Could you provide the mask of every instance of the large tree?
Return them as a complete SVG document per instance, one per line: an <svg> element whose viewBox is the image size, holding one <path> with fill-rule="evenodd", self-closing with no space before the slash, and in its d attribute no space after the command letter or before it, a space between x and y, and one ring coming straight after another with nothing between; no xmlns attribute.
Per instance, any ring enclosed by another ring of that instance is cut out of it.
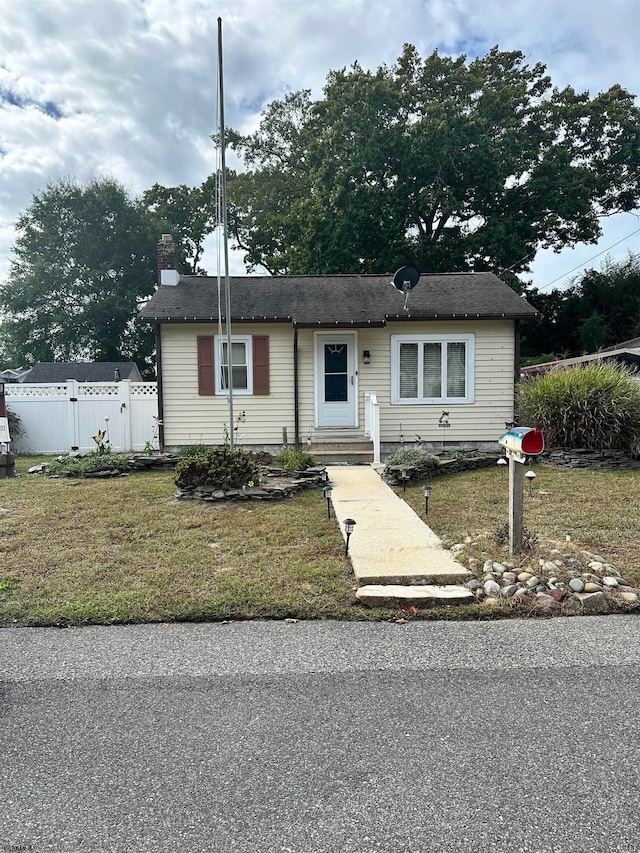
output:
<svg viewBox="0 0 640 853"><path fill-rule="evenodd" d="M178 247L180 272L191 275L206 274L200 263L204 249L204 240L216 228L218 221L216 198L217 179L213 174L201 186L192 188L184 185L166 188L158 184L145 191L141 198L141 205L156 217L167 231L172 234Z"/></svg>
<svg viewBox="0 0 640 853"><path fill-rule="evenodd" d="M640 252L630 252L619 262L606 257L599 270L588 269L574 279L565 290L555 289L547 293L532 287L526 290L527 299L541 312L541 318L524 325L522 351L525 358L544 353L565 357L594 352L603 347L609 347L640 336Z"/></svg>
<svg viewBox="0 0 640 853"><path fill-rule="evenodd" d="M261 265L273 273L383 272L411 260L425 270L509 270L513 284L516 273L525 272L540 247L560 248L599 239L601 217L637 206L640 195L640 113L631 94L617 85L594 97L567 88L554 88L543 64L528 65L521 52L501 52L496 48L472 62L433 54L424 59L408 44L395 65L368 72L357 65L329 73L323 97L314 102L308 91L294 93L269 105L256 132L247 136L230 132L230 142L248 169L229 178L230 227L250 269Z"/></svg>
<svg viewBox="0 0 640 853"><path fill-rule="evenodd" d="M124 188L114 179L100 179L81 185L69 179L51 184L41 193L34 195L31 205L19 218L9 277L0 287L0 309L3 313L1 359L16 365L29 365L41 360L134 360L148 372L153 344L151 332L133 323L139 304L153 292L155 280L155 251L159 230L152 217L130 198Z"/></svg>

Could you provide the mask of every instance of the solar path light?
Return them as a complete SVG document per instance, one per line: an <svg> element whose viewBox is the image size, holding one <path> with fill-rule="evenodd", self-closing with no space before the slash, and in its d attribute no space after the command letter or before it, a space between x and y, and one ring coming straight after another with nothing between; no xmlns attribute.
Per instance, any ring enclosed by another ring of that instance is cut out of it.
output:
<svg viewBox="0 0 640 853"><path fill-rule="evenodd" d="M536 477L536 473L531 469L526 472L524 476L528 480L529 484L529 496L532 497L532 488L533 482Z"/></svg>
<svg viewBox="0 0 640 853"><path fill-rule="evenodd" d="M344 530L346 535L345 550L345 557L349 556L348 555L349 547L349 543L350 537L353 531L356 524L356 520L348 518L343 521Z"/></svg>
<svg viewBox="0 0 640 853"><path fill-rule="evenodd" d="M431 493L432 487L428 484L423 485L423 494L425 498L425 516L427 516L429 507L429 498Z"/></svg>
<svg viewBox="0 0 640 853"><path fill-rule="evenodd" d="M327 502L327 518L329 519L331 518L330 505L330 501L332 493L332 485L325 485L323 489L323 494L324 498Z"/></svg>

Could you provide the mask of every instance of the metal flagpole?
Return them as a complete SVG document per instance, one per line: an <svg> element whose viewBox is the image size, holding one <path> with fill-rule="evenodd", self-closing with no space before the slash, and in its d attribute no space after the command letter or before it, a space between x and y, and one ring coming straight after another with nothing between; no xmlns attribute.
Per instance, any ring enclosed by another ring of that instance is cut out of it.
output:
<svg viewBox="0 0 640 853"><path fill-rule="evenodd" d="M223 241L225 276L225 306L227 338L227 387L229 411L229 437L230 449L234 450L233 380L232 371L231 304L229 274L228 239L226 172L225 151L226 147L225 132L224 105L223 66L222 53L222 19L218 16L218 44L220 131L221 165L222 212L223 228ZM224 349L221 345L221 355Z"/></svg>

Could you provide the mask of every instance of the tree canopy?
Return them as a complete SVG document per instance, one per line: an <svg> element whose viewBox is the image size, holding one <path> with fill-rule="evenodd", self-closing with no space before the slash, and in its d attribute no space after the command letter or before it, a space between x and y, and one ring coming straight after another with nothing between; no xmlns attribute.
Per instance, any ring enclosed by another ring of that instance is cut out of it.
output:
<svg viewBox="0 0 640 853"><path fill-rule="evenodd" d="M367 72L358 65L329 73L322 98L313 101L309 91L295 92L268 106L255 133L246 136L230 131L229 142L245 163L247 171L229 176L230 228L250 270L261 265L273 274L390 271L409 261L428 271L495 270L515 284L515 273L525 272L540 247L557 249L599 239L601 217L637 207L640 195L640 113L631 94L617 85L595 96L553 86L543 64L528 65L521 52L502 52L497 48L469 63L464 55L454 59L434 53L424 59L408 44L395 65Z"/></svg>
<svg viewBox="0 0 640 853"><path fill-rule="evenodd" d="M3 315L1 360L18 365L29 365L41 360L135 360L142 370L149 367L153 344L152 333L132 322L140 303L153 293L155 278L155 251L159 230L152 217L131 200L123 187L114 179L99 179L82 186L70 179L51 184L42 192L35 195L29 208L19 217L9 277L0 287L0 306Z"/></svg>
<svg viewBox="0 0 640 853"><path fill-rule="evenodd" d="M565 357L594 352L640 336L640 252L629 252L626 258L619 261L606 258L599 270L589 269L575 279L566 290L555 289L547 294L534 288L526 290L526 299L542 313L540 319L528 322L524 325L522 350L523 356L528 357L544 353Z"/></svg>
<svg viewBox="0 0 640 853"><path fill-rule="evenodd" d="M185 185L166 188L156 183L142 194L141 205L163 223L163 230L173 235L179 254L179 266L181 272L192 275L207 274L200 264L204 248L205 238L216 228L218 221L216 206L216 175L211 175L201 186L191 188Z"/></svg>

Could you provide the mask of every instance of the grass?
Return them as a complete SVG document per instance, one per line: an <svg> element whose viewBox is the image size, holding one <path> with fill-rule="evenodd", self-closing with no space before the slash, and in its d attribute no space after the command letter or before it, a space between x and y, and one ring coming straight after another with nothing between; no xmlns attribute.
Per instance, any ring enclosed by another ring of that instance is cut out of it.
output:
<svg viewBox="0 0 640 853"><path fill-rule="evenodd" d="M536 567L543 543L564 543L568 534L573 545L601 555L627 576L630 581L640 586L640 469L616 471L590 471L582 469L562 469L538 465L531 498L526 482L524 496L524 526L539 537L540 547L518 557L518 564ZM434 479L429 505L428 523L441 537L462 543L465 537L485 533L493 533L508 520L508 469L489 468ZM405 498L418 514L424 514L424 499L420 486L407 486ZM482 547L494 558L505 559L505 551L485 540ZM395 490L402 495L402 489Z"/></svg>
<svg viewBox="0 0 640 853"><path fill-rule="evenodd" d="M343 558L343 543L335 519L326 520L326 504L316 490L282 502L249 502L231 506L175 501L172 473L147 473L104 481L57 479L25 476L26 468L40 460L19 458L17 468L20 478L0 481L0 625L43 625L263 618L389 619L399 612L385 609L370 610L356 603L351 565ZM563 539L570 530L573 541L608 558L634 582L640 583L640 471L591 473L538 467L534 496L525 500L525 525L545 538ZM460 542L465 535L494 531L506 521L507 472L489 469L435 479L428 522L438 534ZM485 608L444 608L421 612L423 618L492 618ZM425 507L420 487L407 487L406 499L421 515ZM505 557L495 545L495 555Z"/></svg>

